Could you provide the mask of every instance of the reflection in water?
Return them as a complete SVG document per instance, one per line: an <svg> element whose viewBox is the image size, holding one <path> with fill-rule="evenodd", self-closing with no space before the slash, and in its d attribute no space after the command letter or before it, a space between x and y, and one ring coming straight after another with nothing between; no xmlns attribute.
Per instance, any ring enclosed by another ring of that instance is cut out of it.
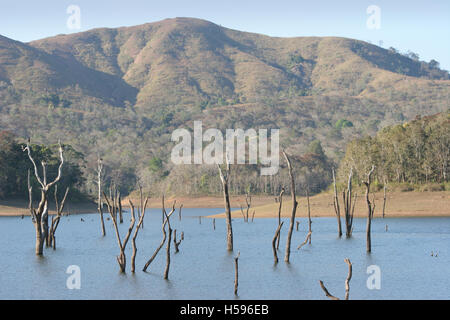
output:
<svg viewBox="0 0 450 320"><path fill-rule="evenodd" d="M101 237L97 215L88 215L63 217L58 230L57 250L47 249L43 258L34 256L34 230L29 218L0 217L0 271L0 298L7 299L326 299L317 281L322 279L329 290L338 297L344 297L344 283L348 270L343 258L349 257L353 264L353 277L350 284L350 297L354 299L450 299L448 268L450 261L450 218L428 218L374 219L372 239L373 251L369 256L365 251L365 219L355 219L353 238L337 238L336 218L314 218L312 243L297 250L297 246L304 241L307 231L306 219L302 217L299 230L293 232L291 261L288 265L283 261L284 255L285 237L281 237L278 264L274 265L271 242L278 219L255 219L253 223L245 223L240 219L233 219L234 242L235 252L226 251L226 225L224 219L216 219L216 230L212 229L212 221L204 217L201 225L197 216L218 213L223 209L190 209L184 208L182 222L176 217L171 220L172 228L185 235L178 254L172 254L169 280L163 279L166 257L165 246L145 274L141 271L143 266L161 240L161 211L157 209L147 210L145 228L141 230L137 242L136 274L130 273L131 246L127 250L127 274L120 274L116 258L119 253L111 221L106 221L107 237ZM66 286L68 265L78 265L81 270L81 290L69 290ZM381 270L381 290L369 290L366 285L369 265L378 265ZM239 297L234 297L234 256L240 250L239 269ZM121 233L125 235L128 223L120 225ZM432 250L439 257L431 256Z"/></svg>

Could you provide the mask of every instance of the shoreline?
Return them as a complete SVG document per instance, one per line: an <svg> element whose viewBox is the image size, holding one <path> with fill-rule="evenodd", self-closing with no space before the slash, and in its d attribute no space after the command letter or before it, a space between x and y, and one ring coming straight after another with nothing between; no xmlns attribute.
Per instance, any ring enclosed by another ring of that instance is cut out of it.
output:
<svg viewBox="0 0 450 320"><path fill-rule="evenodd" d="M387 193L386 207L385 212L385 218L416 217L450 217L450 191L429 192L416 192L393 192ZM332 217L336 218L333 202L334 195L330 193L322 193L310 197L310 203L311 217ZM279 203L275 203L272 199L272 203L256 207L252 207L249 212L249 221L255 210L255 218L274 218L278 216ZM367 217L367 204L364 196L358 196L355 208L354 217L363 218ZM295 217L308 218L306 197L297 197L298 206ZM291 216L292 208L292 201L290 195L284 195L281 216L281 217L286 218ZM375 207L374 218L382 218L383 195L382 191L375 194ZM232 218L243 218L241 210L232 211ZM211 218L225 218L225 213L208 216ZM344 217L342 199L339 199L341 210L341 221Z"/></svg>
<svg viewBox="0 0 450 320"><path fill-rule="evenodd" d="M428 192L413 192L391 192L387 194L386 211L385 217L450 217L450 191ZM177 210L182 203L183 208L224 208L223 197L207 196L187 197L166 197L166 208L170 208L175 200ZM270 218L277 217L279 204L275 202L275 196L252 196L252 205L249 212L249 220L255 210L255 218ZM322 193L310 197L311 211L311 217L336 217L333 205L333 193ZM28 208L28 202L23 199L0 200L0 216L25 216L30 215ZM97 205L93 202L83 202L81 203L67 203L64 213L75 214L97 213ZM363 196L358 196L355 211L355 217L367 217L367 205ZM281 217L290 217L292 208L291 195L284 195ZM231 208L239 208L241 204L245 213L246 208L245 195L230 196ZM296 217L307 217L306 197L297 197L298 204ZM374 217L382 217L383 193L375 193L375 210ZM147 208L161 208L161 198L150 198ZM243 218L240 210L232 211L232 218ZM225 213L206 216L210 218L225 218ZM125 198L122 202L124 208L129 208L128 202L129 198ZM138 203L139 199L131 198L134 203ZM55 213L51 205L49 214ZM343 218L342 205L341 203L341 218Z"/></svg>

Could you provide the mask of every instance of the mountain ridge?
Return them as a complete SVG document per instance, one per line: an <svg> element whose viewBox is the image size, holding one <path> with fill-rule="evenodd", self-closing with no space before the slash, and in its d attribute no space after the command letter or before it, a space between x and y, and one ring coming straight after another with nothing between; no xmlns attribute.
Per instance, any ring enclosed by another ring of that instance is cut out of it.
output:
<svg viewBox="0 0 450 320"><path fill-rule="evenodd" d="M275 37L229 29L201 19L176 18L135 26L115 28L98 28L78 33L56 36L24 43L0 36L0 128L42 143L53 143L61 138L87 155L87 175L92 174L97 153L101 153L116 171L148 181L164 181L182 173L170 163L170 137L173 130L180 127L191 128L193 120L202 120L207 126L221 129L234 128L280 128L281 143L294 153L302 153L313 140L320 140L327 155L336 162L342 157L345 144L356 137L376 133L380 128L412 119L418 114L427 115L445 111L449 108L450 84L448 72L439 69L436 63L427 63L362 41L339 37ZM163 177L148 169L148 161L154 158L163 159ZM345 122L353 125L343 128L339 124ZM201 176L203 168L196 172L193 176Z"/></svg>

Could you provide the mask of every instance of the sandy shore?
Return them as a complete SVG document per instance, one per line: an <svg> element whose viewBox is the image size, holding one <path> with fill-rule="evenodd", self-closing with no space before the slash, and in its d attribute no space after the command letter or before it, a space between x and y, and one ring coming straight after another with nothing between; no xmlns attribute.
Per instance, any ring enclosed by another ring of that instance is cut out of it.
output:
<svg viewBox="0 0 450 320"><path fill-rule="evenodd" d="M171 207L174 201L176 200L176 205L177 209L182 203L184 208L220 208L224 207L224 201L223 197L205 196L203 197L166 197L165 202L166 208ZM268 204L273 203L275 197L269 196L252 196L252 206L259 206ZM245 196L231 196L230 199L231 207L235 207L234 208L242 206L246 207ZM161 208L162 204L162 198L150 198L148 204L147 208ZM128 206L128 198L122 201L124 206ZM135 198L132 198L133 203L136 205L140 200Z"/></svg>
<svg viewBox="0 0 450 320"><path fill-rule="evenodd" d="M165 199L166 207L171 207L175 199L177 201L176 205L177 209L182 203L184 208L220 208L224 206L224 202L222 197L168 197ZM0 216L14 216L29 215L28 202L24 200L12 199L14 200L0 200ZM65 212L70 212L71 214L82 213L97 213L97 205L94 203L67 203ZM252 206L259 206L275 202L274 201L274 197L262 196L254 196L252 199ZM236 207L245 206L245 196L236 196L231 198L231 206ZM162 202L162 198L150 198L148 203L147 208L161 208ZM129 207L128 197L122 200L123 207ZM139 203L139 199L132 198L133 203L136 205ZM50 214L54 214L54 208L50 205Z"/></svg>
<svg viewBox="0 0 450 320"><path fill-rule="evenodd" d="M24 200L14 199L10 200L0 200L0 216L13 216L30 215L28 207L28 202ZM79 213L97 213L97 208L96 204L92 203L70 203L68 202L65 207L64 213L76 214ZM52 205L50 206L49 214L56 214ZM37 203L34 205L37 207Z"/></svg>
<svg viewBox="0 0 450 320"><path fill-rule="evenodd" d="M433 217L450 216L450 192L446 191L444 192L392 192L387 195L385 217ZM335 217L332 194L320 194L310 198L311 217ZM272 197L272 203L259 206L254 206L250 211L250 217L255 210L255 218L277 217L279 204L274 202ZM367 204L364 196L358 196L355 209L355 217L367 217ZM281 215L284 217L290 217L292 209L292 202L289 194L283 197L283 205ZM296 216L301 217L307 217L307 203L306 198L301 197L296 200L300 203L297 210ZM375 195L375 217L382 217L383 196L382 192ZM232 217L239 218L243 217L240 210L232 212ZM210 216L213 217L223 218L224 214ZM343 216L342 209L343 205L340 202L341 210L341 217Z"/></svg>
<svg viewBox="0 0 450 320"><path fill-rule="evenodd" d="M435 216L450 216L450 192L396 192L388 193L386 207L386 217L412 217ZM222 208L224 205L222 197L167 197L166 202L166 207L172 206L173 201L177 200L176 208L183 204L183 208ZM277 217L278 212L278 204L274 202L275 196L253 196L250 217L255 210L255 218ZM310 198L312 217L335 217L332 199L333 195L323 193ZM14 216L29 215L28 204L25 200L8 200L0 202L0 216ZM97 213L96 203L67 203L65 212L76 213ZM360 217L366 217L367 211L367 205L363 196L359 196L356 203L355 216ZM289 217L292 209L292 203L289 195L285 195L283 199L282 217ZM375 217L382 216L383 193L376 193L375 198ZM298 197L299 206L297 212L298 217L307 217L306 198ZM231 196L231 207L237 208L241 206L246 207L245 196ZM150 198L147 208L161 208L161 198ZM242 218L240 210L231 212L234 218ZM128 199L123 199L124 208L128 205ZM212 217L223 218L224 214L210 216ZM132 199L133 203L138 204L138 199ZM54 213L52 206L49 214Z"/></svg>

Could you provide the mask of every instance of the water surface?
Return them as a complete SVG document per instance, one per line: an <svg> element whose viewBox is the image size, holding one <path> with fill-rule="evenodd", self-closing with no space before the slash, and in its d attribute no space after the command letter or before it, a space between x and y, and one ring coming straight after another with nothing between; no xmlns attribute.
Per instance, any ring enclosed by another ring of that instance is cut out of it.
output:
<svg viewBox="0 0 450 320"><path fill-rule="evenodd" d="M212 219L203 217L200 222L198 216L221 213L224 209L192 209L184 208L182 220L178 219L177 211L171 218L172 228L177 229L178 237L183 230L185 236L178 254L172 253L172 262L168 281L163 279L166 257L165 247L150 266L148 274L140 270L161 241L161 209L147 209L144 229L140 231L137 241L137 274L130 273L131 243L127 247L127 274L119 274L116 256L119 252L111 221L106 221L107 236L102 238L98 214L74 215L63 217L57 232L57 250L46 249L43 258L34 255L34 227L29 217L0 217L0 299L7 299L326 299L317 281L322 279L331 293L342 298L345 291L344 282L348 272L343 258L349 257L353 264L353 276L350 283L350 299L450 299L450 251L450 218L398 218L374 219L372 233L372 254L365 253L365 219L355 219L352 239L337 239L336 218L313 218L312 244L297 250L297 246L304 241L307 231L307 220L302 217L299 230L293 232L291 262L287 265L283 260L286 235L289 221L285 218L279 252L280 262L274 266L271 243L277 224L277 219L256 219L246 224L242 219L233 219L235 253L231 254L226 251L226 227L224 219L216 219L216 230L213 230ZM69 290L66 286L68 265L78 265L81 270L81 290ZM366 283L368 276L367 267L371 265L378 265L381 270L381 290L368 290ZM234 297L234 255L240 251L239 268L239 297ZM129 225L129 212L120 228L123 238Z"/></svg>

